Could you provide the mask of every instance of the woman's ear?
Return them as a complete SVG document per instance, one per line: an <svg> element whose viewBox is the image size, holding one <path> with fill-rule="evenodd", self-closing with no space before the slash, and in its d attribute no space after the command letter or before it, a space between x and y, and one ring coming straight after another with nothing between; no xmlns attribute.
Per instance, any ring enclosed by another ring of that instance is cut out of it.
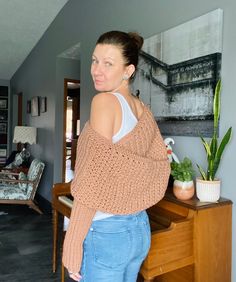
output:
<svg viewBox="0 0 236 282"><path fill-rule="evenodd" d="M129 79L133 74L135 72L135 68L133 64L131 64L126 67L125 75L128 76Z"/></svg>

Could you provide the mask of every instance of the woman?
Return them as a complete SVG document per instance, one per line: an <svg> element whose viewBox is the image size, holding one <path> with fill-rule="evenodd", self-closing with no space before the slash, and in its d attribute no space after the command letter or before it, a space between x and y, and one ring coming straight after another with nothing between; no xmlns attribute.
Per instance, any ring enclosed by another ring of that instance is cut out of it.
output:
<svg viewBox="0 0 236 282"><path fill-rule="evenodd" d="M68 230L64 241L63 262L68 271L71 278L77 281L86 282L135 282L141 265L147 254L150 246L150 228L147 215L145 210L159 201L165 193L170 172L164 143L151 112L131 92L129 87L130 81L134 78L138 63L139 52L143 43L142 37L135 33L127 33L119 31L111 31L100 36L92 56L91 74L93 79L95 88L99 93L92 100L90 119L86 124L81 134L78 142L75 174L71 187L71 192L74 197L74 201Z"/></svg>

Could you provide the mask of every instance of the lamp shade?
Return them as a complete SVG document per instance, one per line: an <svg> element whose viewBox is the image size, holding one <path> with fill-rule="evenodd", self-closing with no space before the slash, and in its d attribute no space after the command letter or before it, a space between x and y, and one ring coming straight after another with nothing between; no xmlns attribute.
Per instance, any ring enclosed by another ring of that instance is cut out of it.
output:
<svg viewBox="0 0 236 282"><path fill-rule="evenodd" d="M13 144L14 143L28 143L32 145L32 144L36 144L36 139L37 131L35 127L25 126L16 126L14 130Z"/></svg>

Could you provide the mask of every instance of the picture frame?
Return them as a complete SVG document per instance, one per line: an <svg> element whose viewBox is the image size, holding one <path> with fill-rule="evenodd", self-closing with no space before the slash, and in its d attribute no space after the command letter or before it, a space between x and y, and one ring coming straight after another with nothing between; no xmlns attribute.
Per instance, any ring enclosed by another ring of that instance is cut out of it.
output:
<svg viewBox="0 0 236 282"><path fill-rule="evenodd" d="M27 113L30 114L31 112L31 102L29 99L27 102Z"/></svg>
<svg viewBox="0 0 236 282"><path fill-rule="evenodd" d="M31 116L39 116L39 97L37 96L33 97L32 96L31 103Z"/></svg>
<svg viewBox="0 0 236 282"><path fill-rule="evenodd" d="M7 155L7 149L3 148L0 148L0 157L6 157Z"/></svg>
<svg viewBox="0 0 236 282"><path fill-rule="evenodd" d="M217 83L221 76L222 39L223 40L222 28L223 24L223 10L219 8L196 18L190 20L179 25L155 34L150 37L145 39L140 55L135 79L132 85L132 92L135 93L139 92L141 100L150 107L160 130L163 136L194 136L211 137L214 129L213 104L214 91Z"/></svg>
<svg viewBox="0 0 236 282"><path fill-rule="evenodd" d="M3 122L0 122L0 134L6 134L7 132L7 123Z"/></svg>
<svg viewBox="0 0 236 282"><path fill-rule="evenodd" d="M0 102L0 109L7 109L8 105L8 99L6 98L2 99L1 97Z"/></svg>
<svg viewBox="0 0 236 282"><path fill-rule="evenodd" d="M47 111L47 97L41 97L40 100L40 113L43 113Z"/></svg>
<svg viewBox="0 0 236 282"><path fill-rule="evenodd" d="M8 111L0 109L0 122L5 121L7 121L8 115Z"/></svg>

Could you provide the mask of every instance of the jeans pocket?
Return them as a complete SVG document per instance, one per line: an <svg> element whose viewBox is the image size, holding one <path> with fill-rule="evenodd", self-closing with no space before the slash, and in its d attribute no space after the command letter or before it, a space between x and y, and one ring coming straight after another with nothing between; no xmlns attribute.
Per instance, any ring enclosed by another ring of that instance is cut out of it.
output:
<svg viewBox="0 0 236 282"><path fill-rule="evenodd" d="M100 265L104 266L108 268L117 268L127 263L129 258L128 255L130 253L131 245L131 235L128 229L124 229L116 232L105 232L101 231L93 230L92 234L94 257L95 262Z"/></svg>

